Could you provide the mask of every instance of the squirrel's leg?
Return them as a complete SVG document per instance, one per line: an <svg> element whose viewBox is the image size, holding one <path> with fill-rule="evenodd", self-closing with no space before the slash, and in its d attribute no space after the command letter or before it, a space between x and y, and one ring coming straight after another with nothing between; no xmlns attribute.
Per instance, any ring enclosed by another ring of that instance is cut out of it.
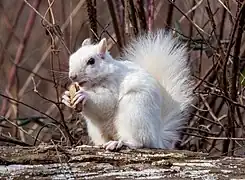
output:
<svg viewBox="0 0 245 180"><path fill-rule="evenodd" d="M116 92L112 91L109 89L102 87L97 87L91 90L87 90L85 93L83 90L77 92L78 96L76 100L81 102L79 98L83 99L83 95L85 95L86 101L84 104L83 111L82 113L86 120L88 133L89 136L95 145L102 145L106 143L108 138L106 137L109 136L114 135L114 128L112 120L110 120L114 113L115 109L116 109L118 100L117 99Z"/></svg>
<svg viewBox="0 0 245 180"><path fill-rule="evenodd" d="M88 133L88 134L94 145L99 146L103 145L106 141L103 137L99 128L92 123L91 120L87 119L86 120L87 127Z"/></svg>
<svg viewBox="0 0 245 180"><path fill-rule="evenodd" d="M153 147L159 147L159 143L161 123L161 113L160 104L160 100L157 99L157 97L152 96L153 93L141 92L130 92L123 96L123 97L120 101L118 108L118 113L115 119L115 126L117 131L118 137L118 142L109 142L105 144L105 148L109 150L116 150L121 147L124 146L134 149L137 148L148 147L146 148Z"/></svg>

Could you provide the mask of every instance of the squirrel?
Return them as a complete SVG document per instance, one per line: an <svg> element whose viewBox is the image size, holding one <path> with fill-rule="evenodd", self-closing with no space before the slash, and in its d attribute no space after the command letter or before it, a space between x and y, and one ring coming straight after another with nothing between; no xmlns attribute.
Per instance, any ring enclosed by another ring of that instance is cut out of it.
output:
<svg viewBox="0 0 245 180"><path fill-rule="evenodd" d="M193 83L187 61L187 50L186 45L165 30L161 29L154 32L149 32L132 39L128 46L123 49L123 55L117 59L113 58L107 48L107 41L105 37L96 43L91 43L91 39L88 38L84 40L80 48L69 56L69 78L74 82L79 83L79 90L77 91L73 100L74 104L71 106L71 100L69 95L69 91L65 91L62 97L62 102L67 106L73 108L79 104L83 107L81 113L86 121L88 134L94 145L102 146L107 150L112 151L121 149L124 146L132 149L143 148L174 149L176 144L180 139L180 129L186 124L191 104L193 100Z"/></svg>

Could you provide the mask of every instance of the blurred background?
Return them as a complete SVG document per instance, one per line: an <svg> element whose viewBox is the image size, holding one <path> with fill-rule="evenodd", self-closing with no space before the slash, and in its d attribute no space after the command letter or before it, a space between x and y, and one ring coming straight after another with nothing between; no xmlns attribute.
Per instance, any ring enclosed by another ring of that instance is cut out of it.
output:
<svg viewBox="0 0 245 180"><path fill-rule="evenodd" d="M172 32L174 36L179 37L188 47L188 61L191 67L193 77L196 81L194 93L197 99L192 109L191 116L188 120L188 127L183 129L182 140L178 145L179 149L205 152L214 155L243 155L244 131L244 63L245 45L243 36L245 15L244 2L240 0L69 0L0 0L0 119L0 145L37 145L41 143L71 145L90 144L83 119L74 112L60 103L62 93L68 88L70 82L67 75L69 55L78 49L85 38L90 37L96 42L105 36L108 40L109 49L114 57L120 56L121 49L133 38L142 33L155 30L160 28L164 28Z"/></svg>

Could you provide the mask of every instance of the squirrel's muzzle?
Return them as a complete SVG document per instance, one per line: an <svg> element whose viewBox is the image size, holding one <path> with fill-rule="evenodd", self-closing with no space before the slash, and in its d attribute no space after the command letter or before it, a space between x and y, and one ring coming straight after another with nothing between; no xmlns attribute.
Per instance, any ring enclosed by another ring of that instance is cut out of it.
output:
<svg viewBox="0 0 245 180"><path fill-rule="evenodd" d="M77 75L75 74L71 74L70 73L69 78L74 81L75 80L77 79Z"/></svg>

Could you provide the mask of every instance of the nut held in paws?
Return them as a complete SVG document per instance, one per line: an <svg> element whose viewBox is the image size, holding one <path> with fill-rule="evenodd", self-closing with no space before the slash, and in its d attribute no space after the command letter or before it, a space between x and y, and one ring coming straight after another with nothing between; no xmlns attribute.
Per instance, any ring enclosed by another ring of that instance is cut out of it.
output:
<svg viewBox="0 0 245 180"><path fill-rule="evenodd" d="M74 97L76 92L79 90L79 86L78 83L74 83L70 85L69 90L71 102L71 105L73 105L74 101Z"/></svg>

